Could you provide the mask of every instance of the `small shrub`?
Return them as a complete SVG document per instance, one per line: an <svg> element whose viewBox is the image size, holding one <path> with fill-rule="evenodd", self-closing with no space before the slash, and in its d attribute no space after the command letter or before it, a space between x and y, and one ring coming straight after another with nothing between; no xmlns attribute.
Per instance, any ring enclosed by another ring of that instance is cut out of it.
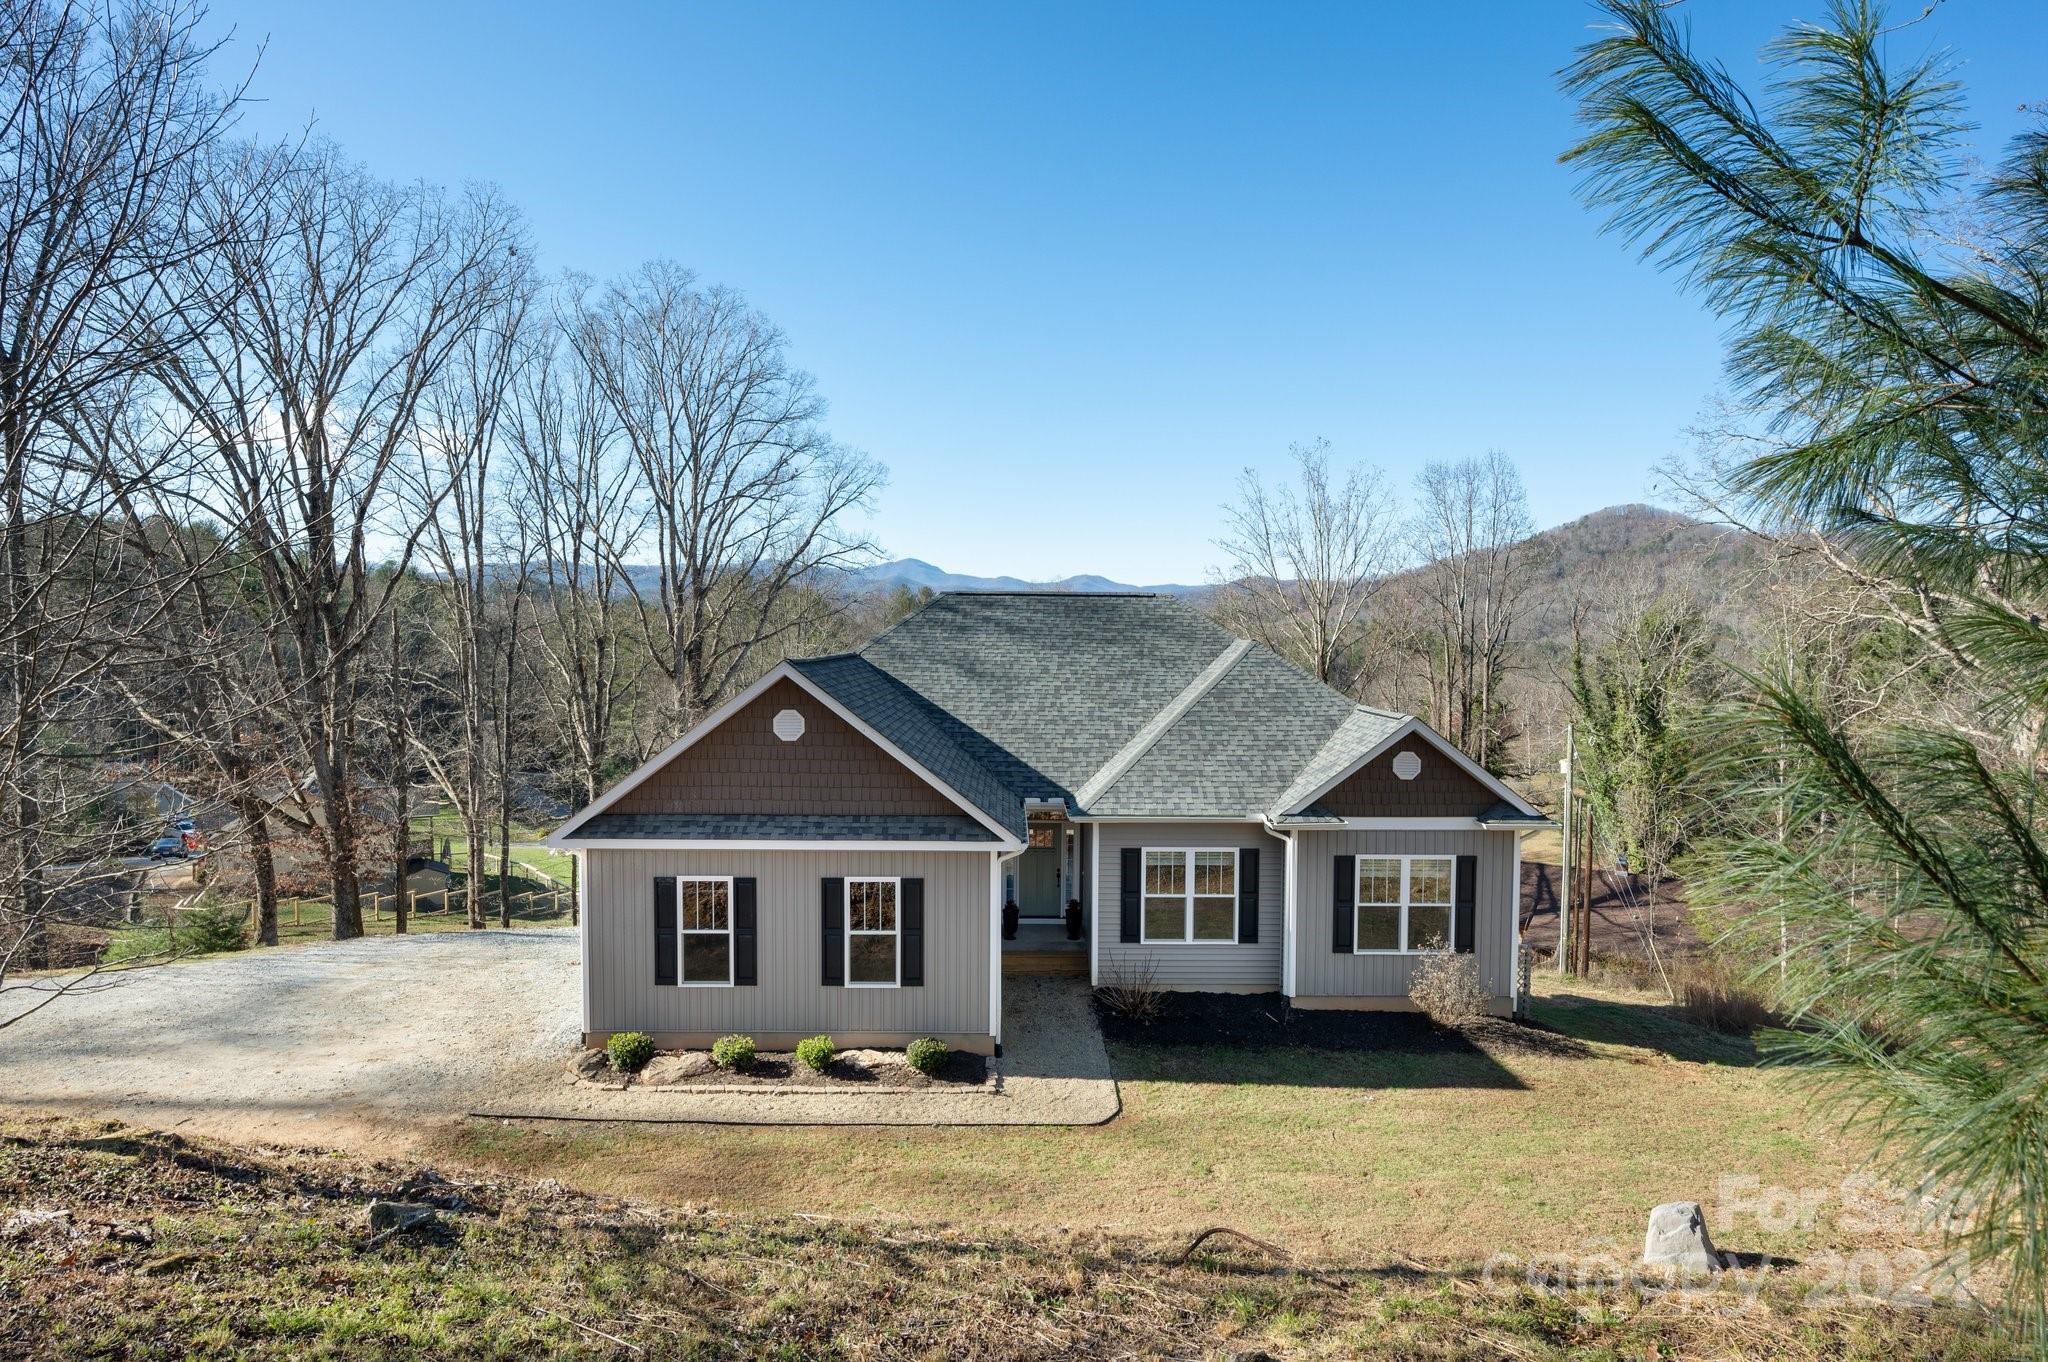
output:
<svg viewBox="0 0 2048 1362"><path fill-rule="evenodd" d="M202 953L242 950L246 945L245 914L216 903L178 914L174 934L178 950Z"/></svg>
<svg viewBox="0 0 2048 1362"><path fill-rule="evenodd" d="M711 1047L710 1056L714 1064L721 1068L742 1072L752 1069L756 1060L757 1050L754 1038L743 1035L728 1035L718 1039Z"/></svg>
<svg viewBox="0 0 2048 1362"><path fill-rule="evenodd" d="M1410 980L1409 996L1438 1026L1455 1029L1486 1018L1490 1000L1480 983L1475 955L1448 952L1440 936L1424 943L1424 954L1418 958Z"/></svg>
<svg viewBox="0 0 2048 1362"><path fill-rule="evenodd" d="M616 1032L608 1039L606 1048L609 1061L615 1071L627 1073L636 1072L645 1066L655 1055L655 1046L650 1036L641 1032Z"/></svg>
<svg viewBox="0 0 2048 1362"><path fill-rule="evenodd" d="M1763 1027L1778 1024L1765 996L1743 982L1735 971L1717 959L1688 961L1673 967L1672 984L1679 1012L1696 1025L1727 1034L1746 1036Z"/></svg>
<svg viewBox="0 0 2048 1362"><path fill-rule="evenodd" d="M951 1052L949 1047L935 1038L925 1037L913 1041L906 1047L905 1056L912 1067L927 1075L935 1075L945 1064Z"/></svg>
<svg viewBox="0 0 2048 1362"><path fill-rule="evenodd" d="M836 1056L836 1047L828 1035L818 1035L799 1041L795 1048L795 1054L798 1061L813 1072L823 1073L830 1065Z"/></svg>
<svg viewBox="0 0 2048 1362"><path fill-rule="evenodd" d="M1112 1014L1136 1024L1149 1024L1157 1020L1164 1011L1164 993L1157 984L1155 968L1148 962L1140 964L1120 962L1108 971L1104 983L1096 989L1096 996Z"/></svg>

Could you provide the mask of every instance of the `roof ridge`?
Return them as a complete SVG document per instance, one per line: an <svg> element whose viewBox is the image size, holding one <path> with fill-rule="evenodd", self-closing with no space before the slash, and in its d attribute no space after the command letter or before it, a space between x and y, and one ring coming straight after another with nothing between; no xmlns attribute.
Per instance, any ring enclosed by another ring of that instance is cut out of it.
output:
<svg viewBox="0 0 2048 1362"><path fill-rule="evenodd" d="M1076 806L1084 811L1105 793L1175 725L1182 717L1250 652L1253 645L1250 640L1234 638L1210 664L1143 725L1131 739L1084 783L1075 794Z"/></svg>

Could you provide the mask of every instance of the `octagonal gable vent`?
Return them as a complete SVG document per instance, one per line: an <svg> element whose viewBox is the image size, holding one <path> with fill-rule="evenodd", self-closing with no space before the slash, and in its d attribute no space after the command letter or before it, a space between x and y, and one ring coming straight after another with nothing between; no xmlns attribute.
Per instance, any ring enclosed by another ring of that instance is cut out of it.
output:
<svg viewBox="0 0 2048 1362"><path fill-rule="evenodd" d="M1395 756L1391 764L1391 768L1396 777L1404 781L1413 781L1421 773L1421 762L1419 756L1411 751L1402 751Z"/></svg>
<svg viewBox="0 0 2048 1362"><path fill-rule="evenodd" d="M773 720L773 731L780 740L793 743L802 737L806 730L806 722L803 715L795 709L782 709Z"/></svg>

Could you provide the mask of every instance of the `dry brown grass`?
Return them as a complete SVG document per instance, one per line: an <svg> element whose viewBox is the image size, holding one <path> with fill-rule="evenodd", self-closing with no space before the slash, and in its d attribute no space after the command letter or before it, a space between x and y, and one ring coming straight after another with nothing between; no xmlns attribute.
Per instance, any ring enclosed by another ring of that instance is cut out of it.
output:
<svg viewBox="0 0 2048 1362"><path fill-rule="evenodd" d="M1707 957L1684 961L1672 969L1672 982L1679 1011L1689 1022L1721 1033L1746 1036L1779 1022L1763 993L1742 980L1739 971L1717 958Z"/></svg>
<svg viewBox="0 0 2048 1362"><path fill-rule="evenodd" d="M1766 1282L1753 1303L1731 1289L1688 1300L1636 1289L1540 1291L1519 1280L1430 1265L1390 1250L1342 1265L1309 1268L1240 1241L1214 1241L1185 1261L1186 1237L1018 1231L996 1224L909 1227L815 1215L754 1216L592 1197L524 1179L440 1177L412 1166L274 1150L248 1151L104 1125L18 1121L0 1127L0 1213L23 1206L69 1211L70 1222L0 1237L0 1358L300 1357L1046 1358L1562 1359L1588 1357L1973 1359L1995 1355L1976 1318L1952 1308L1918 1310L1802 1302L1794 1283ZM390 1195L437 1204L439 1224L376 1242L364 1232L365 1202Z"/></svg>

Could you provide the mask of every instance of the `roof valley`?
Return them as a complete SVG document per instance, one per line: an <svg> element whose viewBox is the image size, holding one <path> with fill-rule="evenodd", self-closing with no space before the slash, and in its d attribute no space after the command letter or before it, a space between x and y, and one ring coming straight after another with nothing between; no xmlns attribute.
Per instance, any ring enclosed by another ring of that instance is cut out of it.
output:
<svg viewBox="0 0 2048 1362"><path fill-rule="evenodd" d="M1251 641L1239 638L1229 645L1177 695L1163 707L1115 754L1083 784L1074 797L1077 808L1084 812L1151 749L1168 731L1242 659L1252 646Z"/></svg>

